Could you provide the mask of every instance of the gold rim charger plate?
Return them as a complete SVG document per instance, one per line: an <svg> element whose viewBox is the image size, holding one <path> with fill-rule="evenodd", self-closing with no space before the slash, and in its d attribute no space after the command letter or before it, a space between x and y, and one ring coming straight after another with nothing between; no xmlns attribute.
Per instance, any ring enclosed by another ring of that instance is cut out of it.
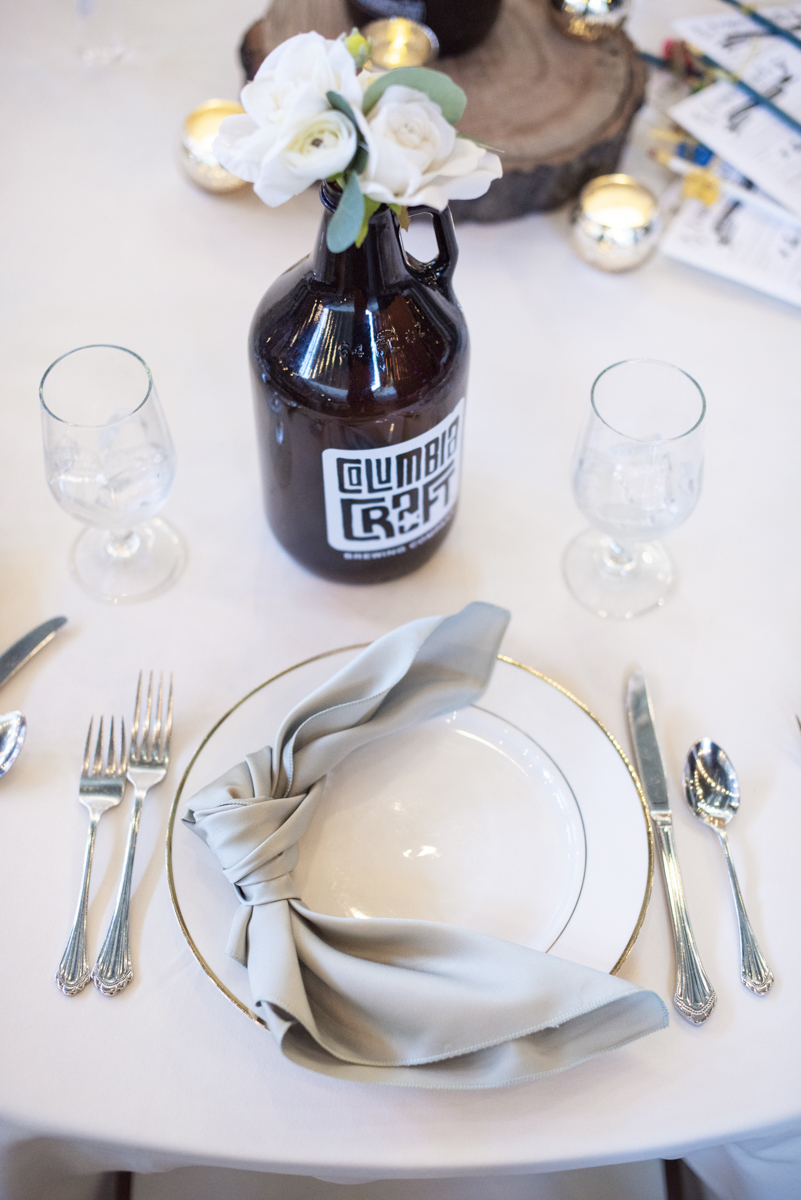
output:
<svg viewBox="0 0 801 1200"><path fill-rule="evenodd" d="M621 968L640 930L651 892L654 840L638 780L616 740L578 699L538 671L500 655L490 684L480 703L376 740L351 754L327 775L324 796L300 847L300 859L294 874L305 903L315 911L358 919L381 916L442 921L497 936L611 973ZM304 661L260 684L227 711L203 738L183 774L171 809L167 837L167 870L171 899L183 934L204 971L237 1007L262 1024L253 1010L246 969L224 953L239 900L208 847L176 818L191 796L254 751L270 743L287 712L364 648L342 648Z"/></svg>

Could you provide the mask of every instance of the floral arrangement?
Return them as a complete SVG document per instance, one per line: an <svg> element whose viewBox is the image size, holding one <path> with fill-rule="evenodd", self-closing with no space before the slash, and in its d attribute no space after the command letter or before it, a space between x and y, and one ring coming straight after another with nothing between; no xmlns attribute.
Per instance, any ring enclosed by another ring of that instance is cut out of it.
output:
<svg viewBox="0 0 801 1200"><path fill-rule="evenodd" d="M355 30L350 36L331 41L314 32L293 36L271 52L240 96L245 114L227 117L214 144L214 153L222 165L237 176L254 184L255 193L269 206L278 206L317 181L327 180L341 187L342 197L328 227L327 244L334 253L363 242L371 215L384 203L394 210L404 228L408 227L408 207L424 204L442 211L451 199L471 199L482 195L502 172L499 158L486 147L454 129L465 109L466 94L442 72L420 67L402 67L378 75L364 68L370 53L369 43Z"/></svg>

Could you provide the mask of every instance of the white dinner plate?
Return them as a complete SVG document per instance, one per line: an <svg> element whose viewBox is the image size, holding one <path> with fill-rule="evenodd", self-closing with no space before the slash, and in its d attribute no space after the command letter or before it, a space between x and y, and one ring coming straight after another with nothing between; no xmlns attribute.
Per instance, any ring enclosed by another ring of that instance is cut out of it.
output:
<svg viewBox="0 0 801 1200"><path fill-rule="evenodd" d="M582 704L563 689L531 669L500 655L489 687L478 704L379 739L352 753L327 775L324 794L311 825L300 844L300 860L294 874L305 903L315 911L358 919L387 916L434 920L467 927L613 973L622 964L638 934L649 899L653 872L653 836L637 780L619 746ZM359 652L356 646L304 661L254 689L218 721L194 754L180 783L170 816L167 841L167 868L172 901L184 935L202 967L233 1002L255 1018L246 969L224 953L239 901L207 845L178 820L189 798L251 752L271 742L287 711Z"/></svg>

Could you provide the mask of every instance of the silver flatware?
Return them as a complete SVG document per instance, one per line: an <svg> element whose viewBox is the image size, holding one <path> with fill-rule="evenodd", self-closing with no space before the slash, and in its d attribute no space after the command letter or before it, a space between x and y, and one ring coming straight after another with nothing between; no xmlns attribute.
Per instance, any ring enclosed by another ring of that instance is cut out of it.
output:
<svg viewBox="0 0 801 1200"><path fill-rule="evenodd" d="M765 995L774 983L774 976L761 951L746 911L729 846L726 827L738 810L740 802L738 777L727 755L715 742L705 737L694 744L689 751L684 764L683 779L685 797L693 814L716 832L724 852L738 921L741 955L741 978L744 985L756 994Z"/></svg>
<svg viewBox="0 0 801 1200"><path fill-rule="evenodd" d="M637 768L648 805L661 860L673 936L676 966L675 1006L686 1019L696 1024L703 1023L709 1016L716 1003L717 997L702 965L687 911L684 891L675 848L671 812L664 769L656 736L652 711L643 675L638 669L629 678L626 697L626 708Z"/></svg>
<svg viewBox="0 0 801 1200"><path fill-rule="evenodd" d="M8 680L40 650L52 640L56 633L66 622L67 618L63 616L59 616L41 624L23 637L0 656L0 687Z"/></svg>
<svg viewBox="0 0 801 1200"><path fill-rule="evenodd" d="M25 738L27 726L25 716L19 711L13 711L0 715L0 777L4 776L16 760Z"/></svg>
<svg viewBox="0 0 801 1200"><path fill-rule="evenodd" d="M86 944L89 885L96 833L100 818L106 810L119 804L124 794L127 762L124 722L121 721L119 757L116 752L113 717L111 721L106 763L103 763L103 720L101 717L94 757L90 758L93 727L93 719L90 723L79 786L79 800L88 809L90 820L84 861L83 878L74 923L55 979L60 989L67 995L75 995L89 983L90 975Z"/></svg>
<svg viewBox="0 0 801 1200"><path fill-rule="evenodd" d="M47 621L24 636L0 657L0 686L14 675L27 661L53 638L58 629L66 623L67 618L60 616ZM20 711L14 710L0 715L0 778L8 772L18 756L25 738L27 729L26 719Z"/></svg>
<svg viewBox="0 0 801 1200"><path fill-rule="evenodd" d="M147 792L165 778L168 765L173 713L173 690L171 677L166 712L163 717L163 678L160 676L155 706L153 702L153 675L151 671L144 716L142 712L142 673L138 682L128 761L127 777L134 785L135 795L124 868L114 913L103 945L91 973L96 987L106 995L113 995L125 988L134 976L130 951L129 916L132 872L142 806Z"/></svg>

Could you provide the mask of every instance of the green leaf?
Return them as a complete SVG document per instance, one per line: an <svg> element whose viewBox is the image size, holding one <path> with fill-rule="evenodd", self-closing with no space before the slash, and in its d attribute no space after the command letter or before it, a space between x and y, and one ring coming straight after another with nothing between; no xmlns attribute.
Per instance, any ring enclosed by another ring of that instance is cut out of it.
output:
<svg viewBox="0 0 801 1200"><path fill-rule="evenodd" d="M409 87L424 93L441 108L444 118L452 124L458 122L463 114L467 101L464 91L459 87L444 73L421 67L400 67L386 73L371 83L364 94L362 108L365 115L373 108L389 86L398 85Z"/></svg>
<svg viewBox="0 0 801 1200"><path fill-rule="evenodd" d="M350 247L356 240L360 233L364 217L365 205L356 174L351 172L348 176L347 181L337 208L330 221L327 232L327 246L332 253L339 253Z"/></svg>
<svg viewBox="0 0 801 1200"><path fill-rule="evenodd" d="M363 142L359 141L356 151L348 169L359 175L363 172L367 164L369 153L367 147Z"/></svg>
<svg viewBox="0 0 801 1200"><path fill-rule="evenodd" d="M398 218L399 224L404 231L408 231L410 224L410 219L407 207L395 204L391 204L387 206L395 213Z"/></svg>
<svg viewBox="0 0 801 1200"><path fill-rule="evenodd" d="M380 202L368 197L364 197L364 215L361 227L355 241L356 247L361 247L367 235L370 217L375 213L380 206Z"/></svg>
<svg viewBox="0 0 801 1200"><path fill-rule="evenodd" d="M330 89L325 95L331 107L340 111L351 121L358 136L359 132L359 127L351 106L344 96Z"/></svg>
<svg viewBox="0 0 801 1200"><path fill-rule="evenodd" d="M367 164L369 152L350 104L341 94L333 91L328 91L325 96L332 108L338 110L350 120L354 127L357 139L357 148L353 157L346 170L361 174Z"/></svg>

